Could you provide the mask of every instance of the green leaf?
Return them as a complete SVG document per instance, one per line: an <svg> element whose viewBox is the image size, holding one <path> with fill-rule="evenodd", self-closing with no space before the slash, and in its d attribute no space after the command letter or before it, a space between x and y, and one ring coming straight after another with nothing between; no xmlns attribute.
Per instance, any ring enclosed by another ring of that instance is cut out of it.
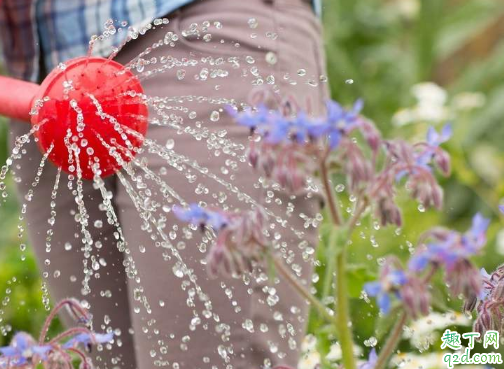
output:
<svg viewBox="0 0 504 369"><path fill-rule="evenodd" d="M372 281L376 279L376 274L372 272L368 266L362 265L349 265L347 268L347 279L349 282L348 286L348 290L350 298L359 298L362 290L365 283Z"/></svg>

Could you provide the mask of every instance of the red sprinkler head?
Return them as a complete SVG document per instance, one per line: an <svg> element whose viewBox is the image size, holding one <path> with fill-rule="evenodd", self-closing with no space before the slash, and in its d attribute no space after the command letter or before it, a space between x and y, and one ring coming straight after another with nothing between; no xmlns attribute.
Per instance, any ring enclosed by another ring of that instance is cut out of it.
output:
<svg viewBox="0 0 504 369"><path fill-rule="evenodd" d="M49 158L53 163L67 172L76 175L80 172L83 178L92 179L95 173L102 177L110 175L131 159L142 144L148 125L148 110L142 96L143 90L139 81L130 70L118 63L104 58L88 57L72 60L59 66L49 74L40 87L35 85L6 78L0 78L0 114L24 120L31 120L32 126L39 126L35 133L40 149L45 153L52 147ZM13 94L4 93L11 87L15 90ZM33 107L29 113L27 106Z"/></svg>

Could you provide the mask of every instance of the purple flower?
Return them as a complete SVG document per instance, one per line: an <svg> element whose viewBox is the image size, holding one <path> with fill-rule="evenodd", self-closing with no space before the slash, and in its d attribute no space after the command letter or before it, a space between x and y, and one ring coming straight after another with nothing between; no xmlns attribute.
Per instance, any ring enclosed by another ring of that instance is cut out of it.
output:
<svg viewBox="0 0 504 369"><path fill-rule="evenodd" d="M22 367L26 368L39 367L41 363L44 368L57 368L61 367L72 368L75 357L70 354L76 354L81 360L80 368L91 368L90 364L90 360L84 351L79 348L77 344L82 344L89 348L94 344L109 342L113 338L113 334L97 334L91 331L84 325L90 322L90 315L87 310L83 308L77 300L70 298L59 301L47 317L40 335L40 342L44 342L44 344L37 343L29 334L22 332L16 334L13 338L9 346L0 348L0 368ZM47 333L52 321L63 308L68 309L76 320L82 324L78 327L70 328L52 339L47 339ZM62 344L60 341L70 338L70 339Z"/></svg>
<svg viewBox="0 0 504 369"><path fill-rule="evenodd" d="M486 231L489 224L489 220L483 217L478 213L473 217L472 226L464 235L454 231L440 230L427 234L427 238L431 238L432 242L429 243L412 258L409 263L409 268L413 271L422 271L430 262L443 265L449 270L454 269L459 261L464 260L478 252L483 247L486 242Z"/></svg>
<svg viewBox="0 0 504 369"><path fill-rule="evenodd" d="M228 220L222 213L202 208L202 207L196 204L191 204L188 209L178 206L174 206L173 209L174 214L181 220L192 224L201 227L210 227L217 232L227 226Z"/></svg>
<svg viewBox="0 0 504 369"><path fill-rule="evenodd" d="M483 268L480 272L482 284L481 287L482 292L478 295L474 295L467 299L464 305L465 312L472 312L476 307L477 315L476 319L473 330L478 332L483 336L487 330L494 330L504 334L504 312L502 308L504 305L504 264L496 269L492 274L488 274Z"/></svg>
<svg viewBox="0 0 504 369"><path fill-rule="evenodd" d="M431 297L429 292L427 283L422 279L414 275L409 274L406 282L401 289L401 296L405 309L412 318L415 319L421 316L428 315L430 306Z"/></svg>
<svg viewBox="0 0 504 369"><path fill-rule="evenodd" d="M339 144L342 138L352 131L357 125L357 121L358 115L363 106L363 100L357 100L350 111L346 110L338 103L334 101L328 101L326 105L327 113L326 119L329 126L328 131L327 131L330 149L335 149Z"/></svg>
<svg viewBox="0 0 504 369"><path fill-rule="evenodd" d="M97 344L108 343L113 339L114 335L113 333L100 334L90 333L80 333L72 338L61 346L66 349L72 348L80 344L81 344L87 347L93 344Z"/></svg>
<svg viewBox="0 0 504 369"><path fill-rule="evenodd" d="M368 359L366 362L362 363L358 366L358 369L374 369L376 365L378 360L378 356L376 352L375 348L374 348L370 351Z"/></svg>
<svg viewBox="0 0 504 369"><path fill-rule="evenodd" d="M469 260L470 257L478 253L484 245L486 241L486 231L490 221L479 214L475 214L471 228L463 234L457 232L444 229L435 229L427 233L424 238L430 242L418 249L417 253L410 259L409 268L412 272L418 272L423 270L430 264L434 266L440 266L444 267L445 273L445 280L454 296L462 294L469 300L467 308L474 304L474 300L475 296L479 296L482 291L482 282L480 273Z"/></svg>
<svg viewBox="0 0 504 369"><path fill-rule="evenodd" d="M364 290L369 296L376 297L378 305L383 313L388 313L391 306L391 295L395 295L399 299L401 298L399 292L400 288L408 281L405 272L398 269L396 265L397 263L396 259L389 258L382 267L379 280L374 282L365 283Z"/></svg>
<svg viewBox="0 0 504 369"><path fill-rule="evenodd" d="M31 359L35 356L44 361L52 348L50 345L38 345L32 337L28 334L23 332L18 332L13 338L9 346L0 347L1 359L7 359L12 366L20 366L31 363Z"/></svg>
<svg viewBox="0 0 504 369"><path fill-rule="evenodd" d="M238 274L252 271L255 263L262 262L268 242L264 234L267 224L267 215L261 207L248 211L234 212L214 211L203 209L197 205L191 205L189 209L185 210L179 207L174 207L175 214L182 220L196 225L212 227L216 233L216 238L207 256L207 268L210 275L215 276L220 272L227 275Z"/></svg>
<svg viewBox="0 0 504 369"><path fill-rule="evenodd" d="M296 142L300 144L303 144L308 142L312 142L324 136L328 129L328 125L323 121L319 121L309 118L307 114L303 112L299 112L293 121L292 125L294 132L293 136Z"/></svg>
<svg viewBox="0 0 504 369"><path fill-rule="evenodd" d="M468 255L472 255L477 253L486 243L486 232L490 223L489 219L485 218L478 212L473 218L471 227L467 233L463 236L462 241L465 250Z"/></svg>
<svg viewBox="0 0 504 369"><path fill-rule="evenodd" d="M428 131L426 140L429 145L433 147L436 147L449 140L452 136L453 132L451 124L446 124L441 130L439 134L432 126L430 126Z"/></svg>
<svg viewBox="0 0 504 369"><path fill-rule="evenodd" d="M450 139L452 135L452 128L449 123L442 128L440 134L432 127L429 128L425 143L421 143L417 145L421 149L417 156L416 160L417 164L428 168L429 163L434 162L444 175L448 175L450 172L450 160L448 154L443 150L439 146Z"/></svg>
<svg viewBox="0 0 504 369"><path fill-rule="evenodd" d="M379 196L376 201L376 209L375 213L377 218L380 219L380 225L385 226L388 224L394 224L401 228L402 224L402 217L401 212L399 208L395 202L393 197L393 193L384 193Z"/></svg>
<svg viewBox="0 0 504 369"><path fill-rule="evenodd" d="M352 193L357 193L359 189L365 187L372 179L374 174L373 171L373 166L370 160L365 157L359 146L350 140L346 140L342 148L344 151L344 167L347 178L347 182Z"/></svg>
<svg viewBox="0 0 504 369"><path fill-rule="evenodd" d="M248 108L238 113L234 108L230 106L226 106L226 111L235 119L237 123L243 126L248 127L251 131L255 131L259 127L261 127L267 124L269 120L269 111L264 105L260 105L255 110Z"/></svg>

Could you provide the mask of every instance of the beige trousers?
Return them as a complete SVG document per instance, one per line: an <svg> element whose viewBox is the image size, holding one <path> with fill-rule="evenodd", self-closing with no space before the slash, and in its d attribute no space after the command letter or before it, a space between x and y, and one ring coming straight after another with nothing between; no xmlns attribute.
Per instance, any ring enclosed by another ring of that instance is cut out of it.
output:
<svg viewBox="0 0 504 369"><path fill-rule="evenodd" d="M67 176L63 175L55 202L56 222L53 227L49 224L51 196L57 169L47 164L26 213L29 237L47 281L53 302L71 295L87 302L93 314L95 330L102 331L112 327L118 335L112 349L95 353L95 364L101 368L119 367L144 369L167 366L175 368L252 368L280 364L296 365L307 318L307 304L280 277L266 282L266 272L243 278L208 278L203 260L210 244L197 232L188 230L186 225L180 224L166 208L171 206L158 185L149 176L143 178L148 188L136 187L129 175L124 174L135 190L153 206L157 227L143 219L118 176L107 177L104 184L113 195L113 202L127 243L125 251L119 250L116 227L109 224L101 203L101 195L88 181L84 185L84 196L94 243L86 270L90 275L90 293L81 294L85 270L80 226L75 219L78 213L74 191L67 189ZM250 91L260 85L279 90L281 96L292 96L305 108L320 114L328 89L319 77L325 72L319 21L304 0L207 0L194 3L169 16L170 24L157 27L130 44L119 54L118 61L125 63L172 31L180 36L174 47L165 46L153 49L146 59L170 56L184 63L184 58L199 60L198 66L178 66L143 82L147 96L174 97L165 104L167 122L180 124L187 129L178 130L163 124L150 126L147 137L164 146L170 139L175 152L193 160L223 181L218 181L198 171L191 162L173 164L146 149L142 156L149 168L188 203L203 201L210 205L244 209L250 208L247 195L284 220L271 219L270 233L275 240L277 251L305 282L311 279L311 263L303 261L317 242L317 232L311 224L318 211L319 203L317 196L303 195L293 198L257 185L259 176L231 152L242 152L248 143L248 129L237 126L221 109L218 120L213 112L223 108L223 101L247 102ZM31 187L41 156L35 144L30 142L23 157L13 165L20 201L26 203L25 195ZM207 21L220 23L222 27L211 27L211 41L181 36L182 30ZM18 136L29 130L27 125L11 124L12 136ZM228 60L233 57L239 58L238 66L232 67ZM175 248L185 264L179 262L171 247ZM53 228L51 240L47 242L47 231ZM226 139L239 146L226 146ZM238 192L221 182L230 182ZM137 168L137 176L146 174ZM153 110L150 117L160 117ZM219 66L221 56L226 62Z"/></svg>

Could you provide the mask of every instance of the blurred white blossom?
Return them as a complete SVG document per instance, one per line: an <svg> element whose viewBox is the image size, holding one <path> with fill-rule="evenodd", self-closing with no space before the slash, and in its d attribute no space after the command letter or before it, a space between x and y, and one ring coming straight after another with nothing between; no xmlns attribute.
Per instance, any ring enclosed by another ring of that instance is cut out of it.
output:
<svg viewBox="0 0 504 369"><path fill-rule="evenodd" d="M398 354L393 357L391 361L392 365L391 367L397 367L403 369L433 369L446 368L446 363L443 362L443 352L434 352L436 353L422 354L424 355L406 354ZM464 365L460 367L462 367L465 369L482 369L487 368L483 365Z"/></svg>
<svg viewBox="0 0 504 369"><path fill-rule="evenodd" d="M393 116L393 121L395 125L400 126L416 122L440 122L449 119L450 115L450 111L445 105L447 101L447 94L445 90L433 82L424 82L412 86L411 91L412 95L416 98L417 104L413 107L400 110Z"/></svg>
<svg viewBox="0 0 504 369"><path fill-rule="evenodd" d="M502 229L497 233L496 240L496 250L500 255L504 255L504 229Z"/></svg>
<svg viewBox="0 0 504 369"><path fill-rule="evenodd" d="M342 359L342 352L341 347L339 343L336 343L330 346L330 352L327 354L326 359L330 361L338 361ZM355 345L353 350L355 356L361 356L362 354L362 348L359 346Z"/></svg>
<svg viewBox="0 0 504 369"><path fill-rule="evenodd" d="M463 92L458 94L453 97L451 105L452 105L454 109L462 111L466 111L482 107L486 103L486 98L484 94L476 92Z"/></svg>
<svg viewBox="0 0 504 369"><path fill-rule="evenodd" d="M403 336L407 339L416 347L422 350L426 349L432 344L438 340L441 332L448 327L454 326L467 326L472 325L470 321L464 314L457 312L452 312L440 313L435 312L414 321L409 327L405 329Z"/></svg>
<svg viewBox="0 0 504 369"><path fill-rule="evenodd" d="M320 364L320 355L317 350L317 338L313 335L309 334L304 337L301 346L301 355L300 359L298 363L298 369L314 369L316 365Z"/></svg>
<svg viewBox="0 0 504 369"><path fill-rule="evenodd" d="M485 95L477 92L462 92L456 95L449 102L447 92L440 86L432 82L424 82L411 86L411 94L416 98L416 103L413 107L401 109L394 114L393 118L393 123L397 126L403 126L408 124L421 122L434 123L438 123L455 118L458 113L471 110L482 107L486 101Z"/></svg>

